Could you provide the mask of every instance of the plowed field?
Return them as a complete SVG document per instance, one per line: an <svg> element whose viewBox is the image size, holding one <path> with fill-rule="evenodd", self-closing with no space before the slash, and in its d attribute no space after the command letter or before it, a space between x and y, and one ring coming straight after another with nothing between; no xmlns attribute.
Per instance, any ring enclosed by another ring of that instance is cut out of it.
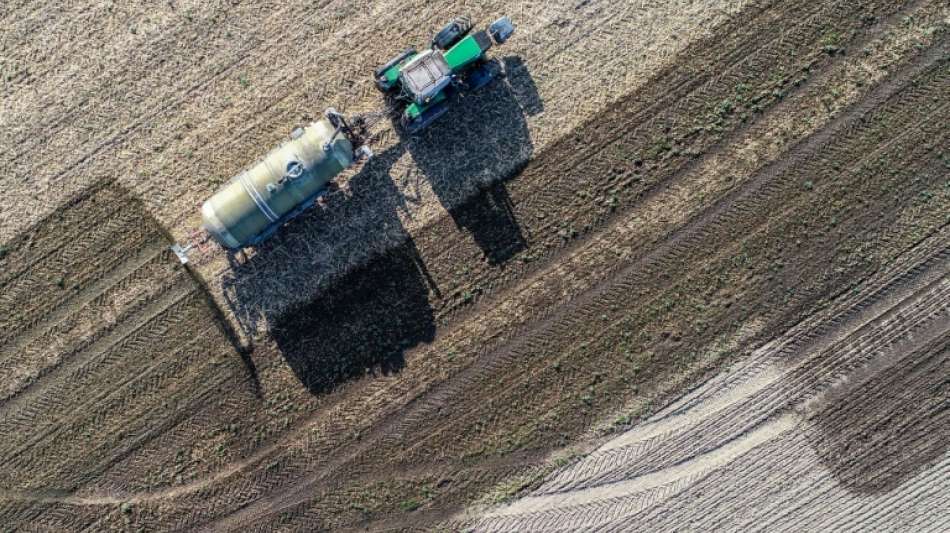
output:
<svg viewBox="0 0 950 533"><path fill-rule="evenodd" d="M950 8L940 0L457 2L439 8L417 1L329 2L167 2L160 4L8 2L0 28L0 372L0 531L201 530L213 531L420 530L553 531L604 530L945 530L950 522L947 382L950 360ZM355 114L382 105L366 73L406 45L427 43L429 33L458 11L483 24L508 13L519 26L511 41L493 51L506 75L413 139L381 125L373 159L346 173L322 203L241 260L209 244L185 268L167 246L190 238L199 223L196 206L218 186L327 105Z"/></svg>

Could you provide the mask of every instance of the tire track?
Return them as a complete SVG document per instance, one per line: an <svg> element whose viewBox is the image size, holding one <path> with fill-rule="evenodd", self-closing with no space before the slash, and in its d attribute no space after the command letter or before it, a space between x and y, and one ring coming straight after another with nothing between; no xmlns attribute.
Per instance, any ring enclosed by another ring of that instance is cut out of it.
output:
<svg viewBox="0 0 950 533"><path fill-rule="evenodd" d="M796 428L800 422L794 414L785 414L777 416L732 440L705 453L683 461L658 472L629 478L615 482L606 487L585 487L574 494L569 493L528 496L519 501L519 510L502 510L496 516L505 516L522 512L551 507L557 508L557 514L570 515L584 503L612 498L617 494L630 494L662 487L671 488L675 482L683 478L689 479L708 470L721 468L760 445ZM658 499L664 498L660 494Z"/></svg>
<svg viewBox="0 0 950 533"><path fill-rule="evenodd" d="M838 302L847 309L873 309L876 318L869 323L854 317L851 322L859 322L859 329L851 329L855 324L842 324L840 315L825 313L820 315L828 330L820 334L835 345L845 347L850 354L857 354L859 359L853 367L868 364L869 359L887 362L888 366L900 365L902 360L916 360L921 353L935 353L950 340L947 334L950 323L950 279L946 270L946 238L945 234L939 253L923 263L931 265L921 272L922 264L915 260L899 263L906 271L889 272L865 286L864 298L857 306L854 298L844 297ZM553 530L560 519L577 518L580 507L559 505L562 501L575 501L578 496L570 491L571 485L564 485L564 493L541 490L515 508L503 510L479 524L479 530L519 530L527 524L534 525L543 516L550 516L541 530ZM593 494L592 500L603 501L607 496L597 497L598 492L608 494L610 487L622 487L638 479L661 475L671 469L679 469L682 462L672 460L664 470L626 470L624 475L601 487L585 485L581 478L573 488L581 494ZM784 389L785 405L800 405L832 386L833 381L824 380L823 387L808 387L803 393L800 385L790 381ZM810 364L825 357L817 354L802 360L800 355L791 359L796 363L787 372L790 377L823 374L822 368ZM866 345L882 336L881 330L895 326L903 328L894 339L871 350ZM800 334L793 327L779 344L788 347L800 343ZM692 440L701 439L726 445L733 440L720 440L698 429ZM637 515L642 507L629 515L639 520L622 522L627 527L642 527L650 522ZM775 471L787 471L770 451L760 463L774 465ZM759 422L751 426L734 427L729 434L737 436L748 435L749 428L761 427ZM547 501L553 510L539 515L539 505L531 505L531 501ZM537 518L497 518L519 514L519 509L536 514ZM738 404L747 410L758 399L753 397ZM754 527L765 530L775 526L757 521ZM720 413L715 421L730 420L730 413ZM811 508L810 500L799 501L799 508ZM917 319L910 311L922 313L927 319ZM776 364L781 364L787 359L772 356ZM839 381L849 373L843 372L833 376ZM617 494L629 494L634 491L618 490ZM886 375L886 369L877 369L879 375ZM562 477L579 468L574 465ZM824 498L819 492L811 501ZM666 502L662 508L669 508L674 502ZM679 433L683 440L691 440L683 433ZM775 413L764 420L775 420ZM723 523L711 527L730 527ZM683 453L681 457L698 457ZM791 530L796 530L795 525L787 525ZM802 517L811 515L798 513Z"/></svg>
<svg viewBox="0 0 950 533"><path fill-rule="evenodd" d="M129 219L113 219L86 237L77 239L76 245L88 250L94 259L87 261L70 260L71 250L63 250L58 262L46 265L46 270L32 270L25 276L19 278L8 287L0 298L0 305L5 313L0 316L0 327L5 332L0 334L0 343L7 344L17 333L37 327L46 315L62 305L69 304L77 295L77 289L116 268L125 258L111 250L120 229L144 225L140 216ZM160 236L154 231L145 230L120 234L134 247ZM48 294L59 287L59 297L50 298Z"/></svg>
<svg viewBox="0 0 950 533"><path fill-rule="evenodd" d="M130 362L126 354L163 338L174 324L179 324L189 317L180 311L198 298L188 280L181 280L170 290L151 302L138 314L136 319L122 322L111 334L93 343L77 355L51 370L39 381L0 405L0 432L10 436L22 435L21 431L35 426L36 417L63 409L74 399L66 391L110 368L112 364L123 361ZM9 452L4 460L0 462L0 466L6 465L18 456L19 452Z"/></svg>
<svg viewBox="0 0 950 533"><path fill-rule="evenodd" d="M906 354L902 354L898 361L894 362L888 361L885 368L879 369L882 375L886 375L888 368L892 369L897 368L901 360L911 360L920 354L938 353L933 349L943 350L944 354L936 357L946 360L946 351L948 338L946 330L946 316L944 316L944 324L943 339L938 338L936 343L917 349L912 350ZM820 501L821 495L829 495L831 491L837 488L837 485L830 485L825 491L817 491L808 498L799 503L796 507L802 507L808 502L813 502ZM766 526L790 514L785 512L779 512L774 517L770 517L764 525ZM884 476L887 470L883 468L874 470L877 474L872 474L871 478ZM900 497L905 498L914 491L910 489L901 492ZM787 527L794 528L796 522L794 520L790 522L786 520ZM857 515L853 511L848 514L853 518L857 520ZM934 427L940 427L938 420L934 420ZM940 439L939 434L933 434L931 438ZM912 392L912 387L902 391L905 393ZM902 368L899 372L905 372ZM903 375L898 372L898 376Z"/></svg>
<svg viewBox="0 0 950 533"><path fill-rule="evenodd" d="M42 265L44 261L62 261L56 254L67 247L88 230L101 223L103 213L113 210L115 205L123 205L130 199L108 183L104 182L92 186L58 210L55 217L49 217L38 223L9 244L10 251L0 262L4 267L0 272L0 289L4 289L12 282ZM20 255L17 251L26 248L37 248L41 251L31 253L24 257L22 266L11 262ZM56 230L49 230L46 226L55 226Z"/></svg>
<svg viewBox="0 0 950 533"><path fill-rule="evenodd" d="M207 383L216 383L212 378L221 378L220 371L227 380L234 376L209 358L208 353L221 343L221 339L205 331L195 331L197 336L177 346L164 357L134 373L125 374L117 381L113 381L109 391L85 404L69 420L69 424L61 424L50 434L45 434L30 455L43 465L33 469L35 473L58 467L56 482L67 486L77 486L90 481L101 473L101 469L81 468L81 462L93 458L97 462L114 462L114 456L122 456L137 448L137 432L147 429L154 433L159 428L168 429L169 412L177 411L160 405L176 405L193 395L201 395ZM69 439L85 445L63 449L59 440L64 434L82 434L79 438ZM108 438L120 435L133 444L111 443ZM122 418L112 421L119 412ZM83 452L77 457L80 448ZM70 461L79 460L80 464Z"/></svg>
<svg viewBox="0 0 950 533"><path fill-rule="evenodd" d="M127 320L134 320L154 299L160 299L182 281L182 277L179 273L161 281L155 286L150 294L142 295L129 302L121 312L117 314L114 322L106 324L71 344L59 343L69 331L60 331L58 327L51 330L20 352L18 359L22 365L24 359L39 357L44 353L55 350L58 355L47 365L41 368L25 382L19 384L0 401L0 413L12 395L18 394L33 386L34 382L43 378L47 375L54 375L60 365L64 362L71 365L71 360L94 346L101 346L114 331L126 328ZM89 317L84 317L80 314L69 318L66 322L77 321L77 327L81 327L83 318L94 320L97 312L102 312L98 307L99 302L94 301L91 306L78 310L81 313L88 313ZM7 367L12 372L18 368L12 365ZM108 297L107 293L99 297L104 299ZM167 264L167 256L161 261ZM73 326L67 323L66 328Z"/></svg>
<svg viewBox="0 0 950 533"><path fill-rule="evenodd" d="M569 481L547 485L538 494L557 493L615 483L632 477L645 475L669 467L682 459L696 456L717 448L734 436L750 430L788 406L804 400L822 387L822 380L835 379L852 371L854 366L865 364L878 352L889 349L909 334L928 325L929 320L948 313L946 301L950 300L950 284L944 283L944 290L929 298L925 307L913 309L914 314L897 315L892 323L876 326L874 337L865 339L856 346L849 345L854 341L849 337L844 347L831 348L827 357L830 361L820 359L803 361L781 381L781 386L770 384L746 401L737 402L721 412L714 418L705 419L683 431L672 431L655 437L648 448L637 448L635 452L605 455L597 468L601 474L572 476ZM636 464L636 468L631 470L618 467L624 464ZM858 331L853 335L860 335L865 332ZM816 377L823 374L828 377Z"/></svg>
<svg viewBox="0 0 950 533"><path fill-rule="evenodd" d="M127 288L136 282L143 280L142 274L158 263L166 263L169 259L167 251L168 244L161 238L146 243L141 249L134 252L121 263L101 277L91 280L91 284L82 288L70 300L60 300L57 306L47 312L30 328L9 339L6 343L0 345L0 361L11 359L22 352L28 345L36 343L37 339L44 338L43 345L49 345L52 331L61 334L63 330L62 324L73 315L89 307L101 305L105 295L111 292Z"/></svg>

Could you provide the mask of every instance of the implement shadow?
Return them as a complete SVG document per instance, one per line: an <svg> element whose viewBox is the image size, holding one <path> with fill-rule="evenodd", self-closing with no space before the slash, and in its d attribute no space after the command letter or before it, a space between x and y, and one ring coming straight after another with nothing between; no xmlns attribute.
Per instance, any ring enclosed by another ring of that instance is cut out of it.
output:
<svg viewBox="0 0 950 533"><path fill-rule="evenodd" d="M369 374L387 375L401 370L405 366L404 351L422 343L431 342L435 334L435 324L424 267L419 260L418 252L410 239L403 245L386 253L366 266L347 275L315 301L281 316L270 331L287 362L301 382L314 394L327 392L343 382Z"/></svg>

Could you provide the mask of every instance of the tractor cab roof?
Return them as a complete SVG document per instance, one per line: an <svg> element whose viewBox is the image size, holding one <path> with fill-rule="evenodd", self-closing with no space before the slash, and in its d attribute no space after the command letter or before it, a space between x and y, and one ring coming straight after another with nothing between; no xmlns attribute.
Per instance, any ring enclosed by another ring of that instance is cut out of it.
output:
<svg viewBox="0 0 950 533"><path fill-rule="evenodd" d="M411 95L413 100L419 104L424 104L437 95L451 83L452 70L449 66L441 51L431 49L417 55L405 65L401 69L400 77L403 85Z"/></svg>

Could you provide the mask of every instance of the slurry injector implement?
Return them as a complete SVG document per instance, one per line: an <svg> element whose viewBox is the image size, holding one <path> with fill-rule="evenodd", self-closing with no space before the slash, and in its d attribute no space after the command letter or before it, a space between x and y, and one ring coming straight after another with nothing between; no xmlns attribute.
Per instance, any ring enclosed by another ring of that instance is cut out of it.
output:
<svg viewBox="0 0 950 533"><path fill-rule="evenodd" d="M470 34L472 26L467 17L458 17L441 29L433 38L431 48L420 53L411 47L374 72L376 86L391 98L385 111L348 118L330 108L323 117L305 127L293 129L289 140L271 151L261 160L231 179L203 204L201 210L204 229L208 236L194 238L188 245L175 244L172 249L183 263L188 263L188 253L195 245L207 242L209 236L227 249L237 250L258 245L275 233L280 227L315 203L328 189L330 181L356 162L371 157L369 130L380 118L401 113L399 124L408 134L416 133L428 125L447 110L453 95L475 90L488 84L496 76L484 55L492 45L504 43L515 30L508 16L498 19L485 30Z"/></svg>

